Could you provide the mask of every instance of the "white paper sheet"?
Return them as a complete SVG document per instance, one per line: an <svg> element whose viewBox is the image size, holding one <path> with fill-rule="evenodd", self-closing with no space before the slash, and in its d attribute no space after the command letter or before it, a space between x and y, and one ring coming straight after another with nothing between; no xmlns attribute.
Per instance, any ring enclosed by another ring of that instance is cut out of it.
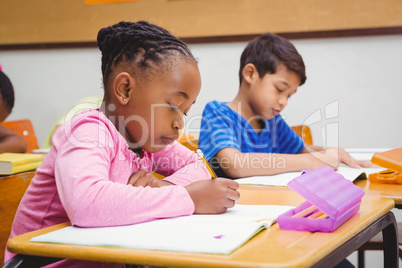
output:
<svg viewBox="0 0 402 268"><path fill-rule="evenodd" d="M374 153L387 151L393 149L391 148L346 148L345 150L354 158L357 160L368 161L370 161Z"/></svg>
<svg viewBox="0 0 402 268"><path fill-rule="evenodd" d="M235 180L240 184L260 185L275 186L287 186L288 182L302 174L302 172L291 172L285 173L275 175L267 176L256 176L243 178ZM341 174L348 180L353 181L363 175L365 179L368 174L379 172L386 169L382 168L363 168L357 169L346 166L340 166L337 172Z"/></svg>
<svg viewBox="0 0 402 268"><path fill-rule="evenodd" d="M203 253L229 254L242 245L255 235L261 227L269 227L279 215L293 208L289 206L257 205L242 205L236 204L234 208L230 209L226 213L215 215L191 215L191 216L160 220L127 226L100 228L79 228L71 226L36 237L31 239L32 242L42 242L59 243L80 245L109 246L144 249L178 251L186 252Z"/></svg>

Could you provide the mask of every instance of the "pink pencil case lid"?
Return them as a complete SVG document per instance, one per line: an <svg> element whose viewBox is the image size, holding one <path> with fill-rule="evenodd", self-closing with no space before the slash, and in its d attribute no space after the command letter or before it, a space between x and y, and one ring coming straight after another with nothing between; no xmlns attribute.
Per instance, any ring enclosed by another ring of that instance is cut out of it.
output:
<svg viewBox="0 0 402 268"><path fill-rule="evenodd" d="M314 170L307 170L297 177L288 183L289 187L307 200L297 207L279 216L277 219L280 228L289 230L291 229L295 230L329 232L333 231L359 211L361 200L364 194L363 190L348 180L328 166L324 166ZM311 218L307 217L291 217L295 214L311 206L314 205L319 210L325 213L328 217L324 219Z"/></svg>

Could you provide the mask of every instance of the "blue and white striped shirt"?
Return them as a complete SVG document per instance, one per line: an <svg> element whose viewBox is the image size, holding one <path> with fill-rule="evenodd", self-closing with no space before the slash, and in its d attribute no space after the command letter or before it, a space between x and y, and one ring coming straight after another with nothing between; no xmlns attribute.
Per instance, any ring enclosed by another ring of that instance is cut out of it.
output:
<svg viewBox="0 0 402 268"><path fill-rule="evenodd" d="M200 134L198 146L203 152L208 161L224 148L234 148L244 153L273 153L296 154L300 153L304 147L303 141L286 123L280 115L275 116L273 119L265 120L265 126L259 135L245 118L240 115L227 106L224 102L213 101L208 103L204 109L202 117Z"/></svg>

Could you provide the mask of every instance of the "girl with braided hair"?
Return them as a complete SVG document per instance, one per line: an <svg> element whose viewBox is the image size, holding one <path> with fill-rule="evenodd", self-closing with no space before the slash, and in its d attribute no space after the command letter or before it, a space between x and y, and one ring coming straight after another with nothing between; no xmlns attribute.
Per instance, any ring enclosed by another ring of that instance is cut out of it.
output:
<svg viewBox="0 0 402 268"><path fill-rule="evenodd" d="M189 215L195 213L224 213L239 197L237 182L221 178L212 179L201 159L193 152L175 141L183 124L183 117L196 100L201 86L200 75L196 61L186 45L163 28L141 21L136 23L122 22L100 30L98 36L98 45L102 53L102 70L104 89L104 98L100 109L84 111L62 125L53 136L53 146L37 172L20 204L14 221L11 237L56 224L68 221L73 225L83 227L101 227L134 224L164 218ZM88 262L65 260L51 265L67 267L88 267ZM152 170L166 176L161 181L152 175ZM119 265L98 263L96 267L120 267ZM13 255L6 252L6 261Z"/></svg>

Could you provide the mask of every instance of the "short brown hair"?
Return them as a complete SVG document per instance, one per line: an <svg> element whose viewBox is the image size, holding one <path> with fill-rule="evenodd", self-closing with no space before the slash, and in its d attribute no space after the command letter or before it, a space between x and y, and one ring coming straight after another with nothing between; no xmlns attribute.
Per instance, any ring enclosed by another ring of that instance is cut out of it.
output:
<svg viewBox="0 0 402 268"><path fill-rule="evenodd" d="M295 72L300 78L300 85L304 84L307 78L305 72L305 66L301 56L291 42L273 33L266 33L249 42L241 55L239 76L241 85L243 80L242 71L246 64L250 63L254 64L261 79L266 73L275 74L278 64L282 63L291 71Z"/></svg>

